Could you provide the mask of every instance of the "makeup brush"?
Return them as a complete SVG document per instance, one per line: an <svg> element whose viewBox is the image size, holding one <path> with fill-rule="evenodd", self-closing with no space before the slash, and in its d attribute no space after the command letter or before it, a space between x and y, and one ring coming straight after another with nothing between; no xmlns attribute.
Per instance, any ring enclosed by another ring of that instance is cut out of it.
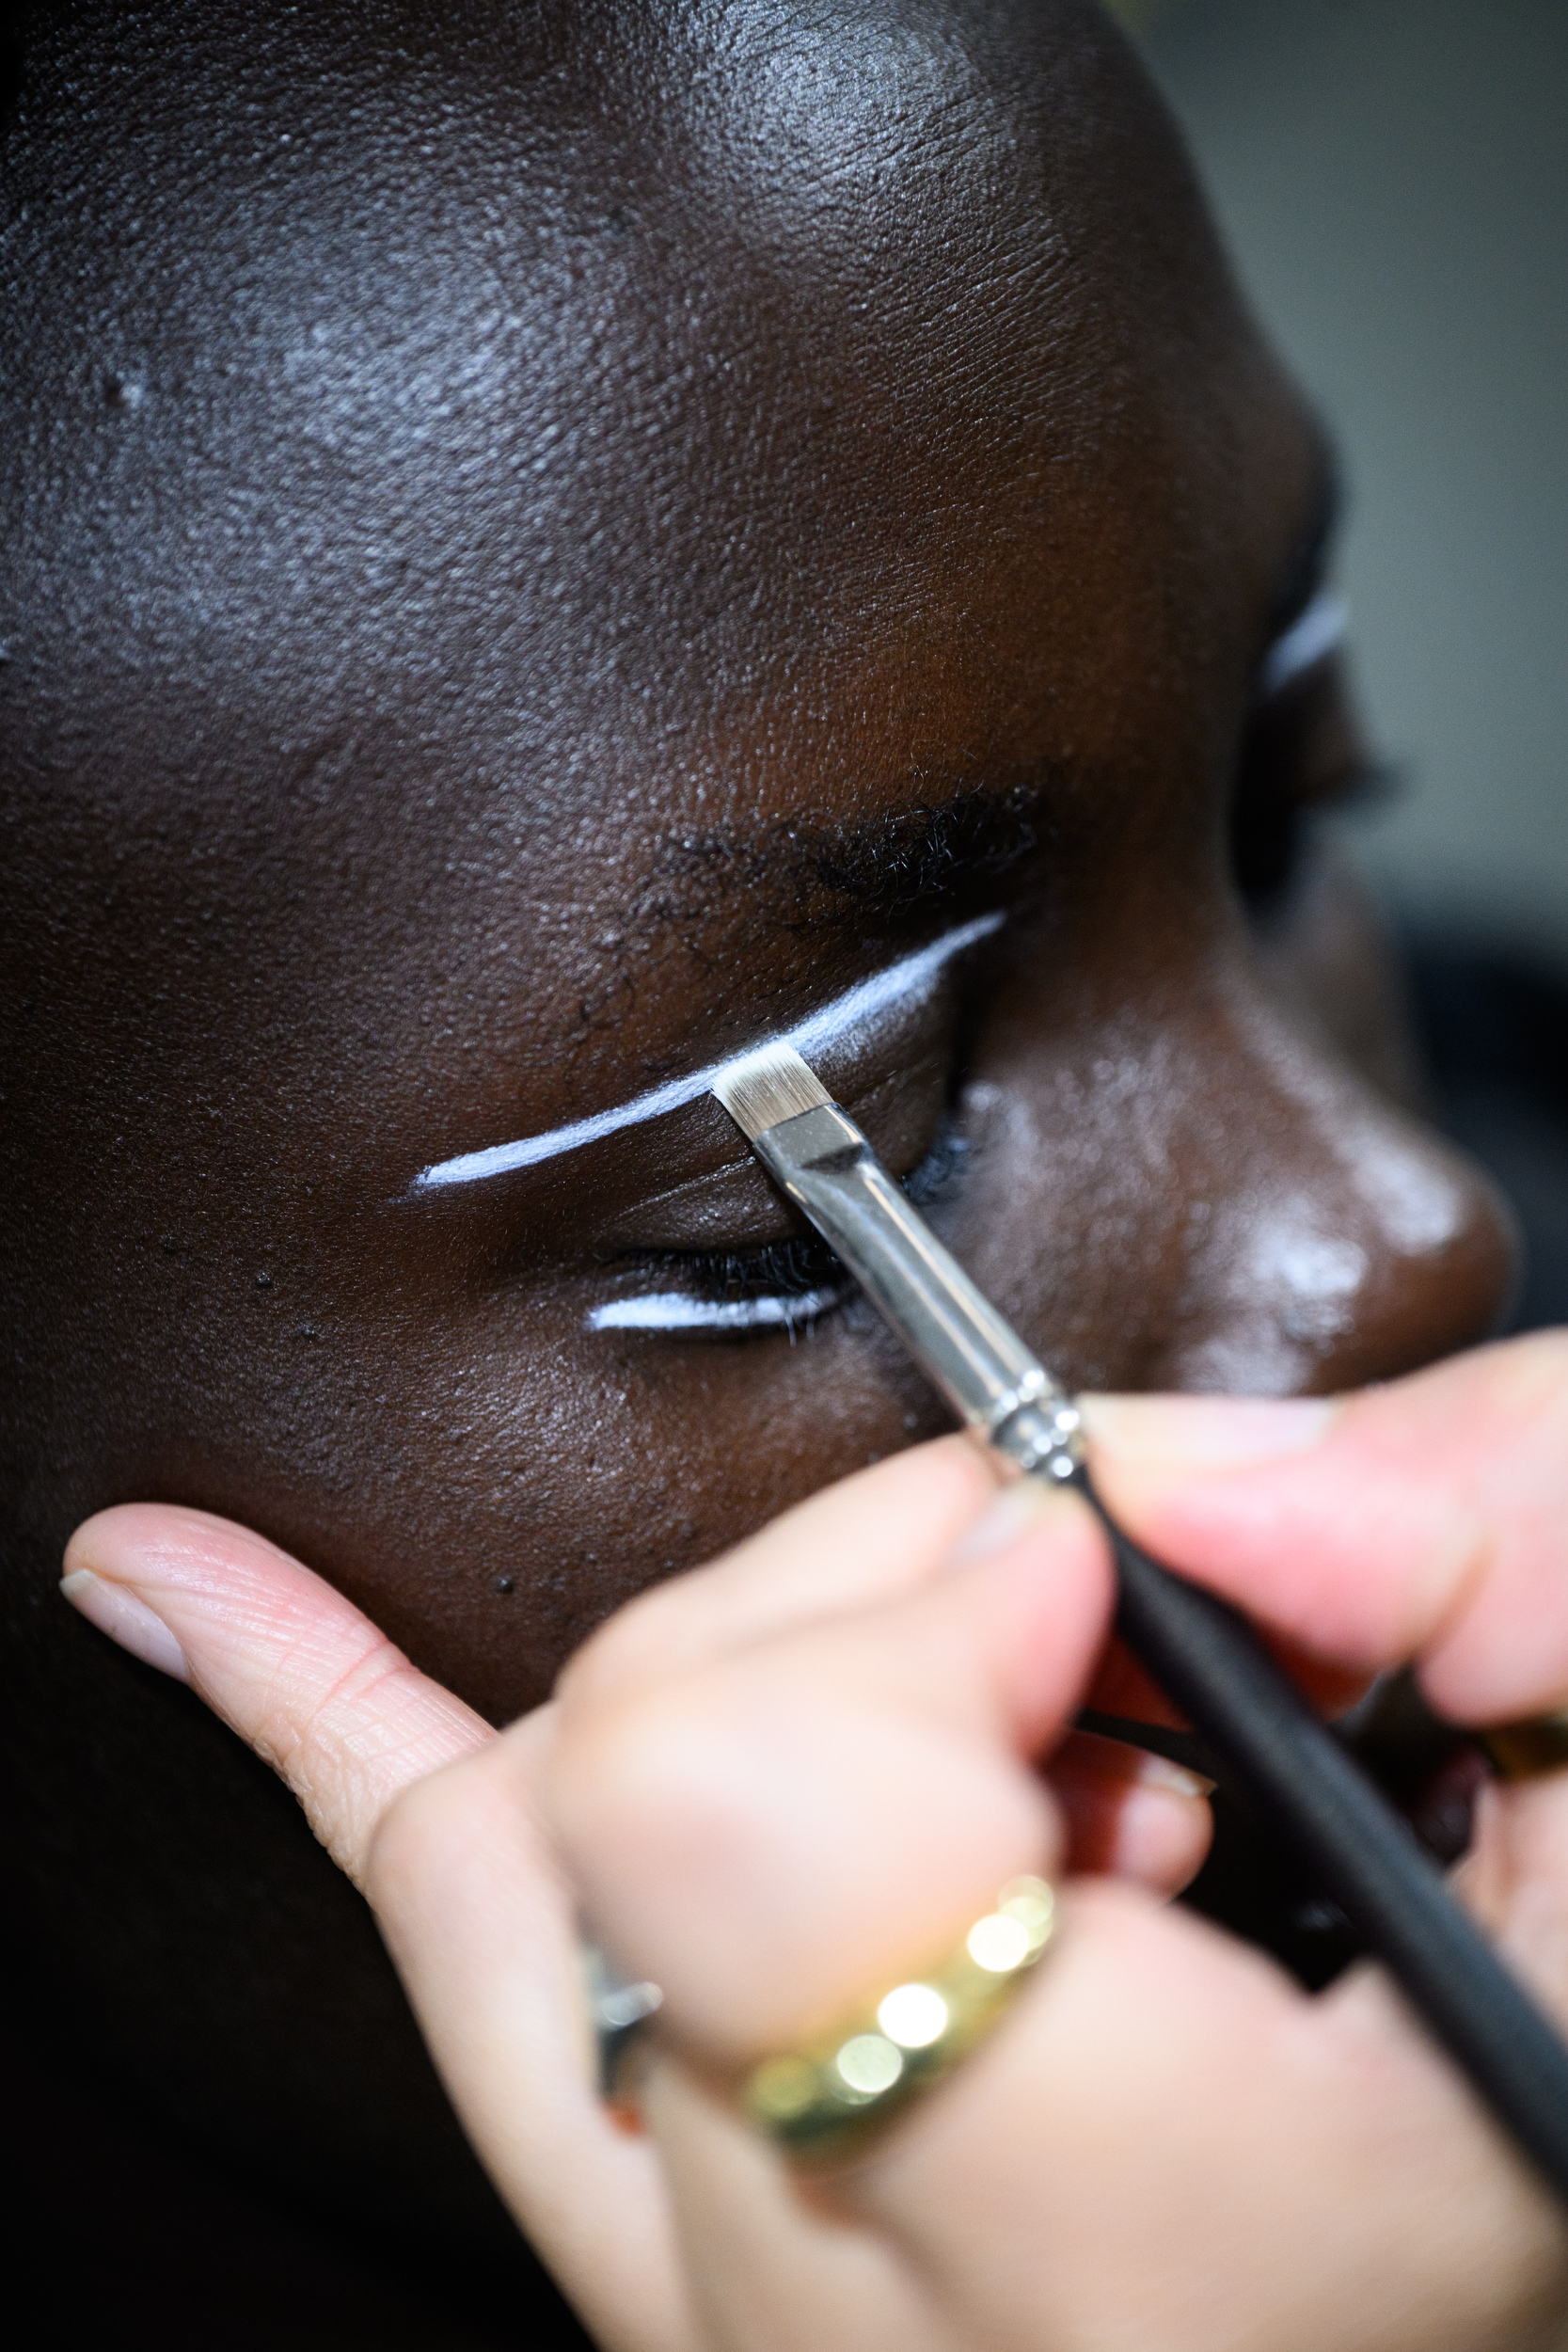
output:
<svg viewBox="0 0 1568 2352"><path fill-rule="evenodd" d="M1568 2049L1460 1905L1412 1831L1317 1715L1240 1613L1147 1556L1121 1533L1098 1499L1085 1470L1078 1413L1071 1401L958 1266L798 1051L774 1044L724 1066L712 1089L773 1179L823 1236L959 1417L1025 1474L1077 1489L1096 1512L1111 1543L1118 1581L1117 1628L1129 1646L1201 1735L1225 1774L1289 1840L1541 2175L1568 2202Z"/></svg>

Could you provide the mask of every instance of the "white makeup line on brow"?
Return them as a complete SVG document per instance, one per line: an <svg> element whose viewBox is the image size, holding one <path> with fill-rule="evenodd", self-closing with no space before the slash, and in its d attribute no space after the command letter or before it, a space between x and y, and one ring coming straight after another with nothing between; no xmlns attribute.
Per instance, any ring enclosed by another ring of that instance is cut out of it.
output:
<svg viewBox="0 0 1568 2352"><path fill-rule="evenodd" d="M1277 638L1266 653L1259 675L1259 691L1264 697L1276 693L1325 657L1343 640L1348 623L1348 609L1342 597L1330 589L1319 590L1295 622Z"/></svg>
<svg viewBox="0 0 1568 2352"><path fill-rule="evenodd" d="M692 1073L652 1089L621 1105L529 1137L456 1157L424 1168L413 1183L414 1193L471 1182L532 1166L710 1095L716 1078L744 1056L737 1053ZM819 1055L868 1029L890 1008L929 990L945 965L964 950L995 931L1006 918L996 911L960 926L882 972L854 986L781 1036L805 1057Z"/></svg>

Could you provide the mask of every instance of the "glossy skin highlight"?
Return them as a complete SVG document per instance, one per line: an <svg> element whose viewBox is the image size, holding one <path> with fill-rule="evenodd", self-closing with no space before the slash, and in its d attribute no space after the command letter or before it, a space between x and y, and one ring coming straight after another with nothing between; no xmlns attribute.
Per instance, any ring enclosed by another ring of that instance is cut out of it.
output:
<svg viewBox="0 0 1568 2352"><path fill-rule="evenodd" d="M990 907L1007 926L834 1084L894 1167L911 1168L952 1118L969 1149L940 1230L1004 1312L1073 1386L1328 1390L1392 1374L1484 1332L1508 1279L1509 1243L1486 1191L1386 1092L1403 1065L1354 894L1311 857L1248 914L1227 850L1239 773L1309 802L1354 757L1338 663L1316 661L1260 736L1255 688L1323 474L1319 436L1238 305L1174 141L1121 41L1088 5L500 8L451 8L155 10L127 52L113 10L39 19L10 137L14 349L5 394L0 785L8 828L7 1304L16 1367L7 1437L10 1884L34 1970L148 2113L319 2198L450 2242L505 2242L363 1915L264 1772L191 1703L67 1618L53 1591L70 1529L117 1501L177 1500L255 1526L329 1578L434 1676L495 1722L539 1702L562 1659L618 1604L851 1468L941 1425L928 1393L863 1314L736 1343L586 1328L594 1303L663 1286L669 1258L780 1242L789 1224L718 1106L703 1101L562 1161L408 1200L416 1169L565 1123L731 1054Z"/></svg>

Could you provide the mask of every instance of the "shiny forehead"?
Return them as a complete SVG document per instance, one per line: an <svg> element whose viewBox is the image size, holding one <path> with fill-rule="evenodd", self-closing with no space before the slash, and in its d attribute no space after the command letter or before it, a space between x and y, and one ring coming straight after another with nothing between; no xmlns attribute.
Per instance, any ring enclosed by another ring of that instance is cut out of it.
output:
<svg viewBox="0 0 1568 2352"><path fill-rule="evenodd" d="M0 506L19 518L0 592L7 689L55 735L66 701L80 770L180 771L208 809L309 767L373 798L388 754L420 790L509 791L548 818L601 789L606 737L626 765L662 725L689 763L771 688L809 711L847 679L861 703L868 647L889 646L904 699L912 622L953 646L993 548L1012 563L1047 490L1085 548L1030 582L1042 629L1053 596L1069 620L1126 470L1080 428L1106 363L1129 415L1128 350L1147 404L1191 379L1199 321L1227 307L1223 272L1171 132L1114 26L1089 0L739 0L673 9L657 0L462 0L261 11L233 0L155 0L129 20L107 0L41 6L25 15L20 91L6 136L14 363L0 389Z"/></svg>

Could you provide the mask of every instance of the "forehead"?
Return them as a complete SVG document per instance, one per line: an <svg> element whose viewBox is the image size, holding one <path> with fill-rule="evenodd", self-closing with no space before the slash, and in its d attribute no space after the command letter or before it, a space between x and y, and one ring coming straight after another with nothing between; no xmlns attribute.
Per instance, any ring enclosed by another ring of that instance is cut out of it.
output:
<svg viewBox="0 0 1568 2352"><path fill-rule="evenodd" d="M1236 308L1169 132L1097 8L843 5L592 9L154 10L132 56L111 9L29 61L15 153L24 324L8 439L20 519L4 584L15 755L94 858L113 843L166 869L166 938L192 890L272 930L273 960L431 991L477 977L546 1051L567 996L593 1003L630 923L705 917L721 883L748 883L748 841L846 815L888 818L960 783L1135 766L1157 733L1176 756L1202 756L1203 677L1240 670L1307 463L1299 425Z"/></svg>
<svg viewBox="0 0 1568 2352"><path fill-rule="evenodd" d="M606 735L626 721L722 725L734 707L847 687L877 695L913 651L949 675L1009 595L1026 587L1036 644L1063 630L1101 581L1184 576L1237 521L1264 368L1236 311L1170 136L1132 70L1090 8L871 8L626 9L390 9L370 34L364 13L153 12L139 58L112 31L32 69L15 168L24 215L16 272L27 318L10 394L28 583L96 667L152 634L176 659L135 668L149 685L196 684L308 720L394 710L461 701L469 760L514 775L546 745L551 797L604 789Z"/></svg>

